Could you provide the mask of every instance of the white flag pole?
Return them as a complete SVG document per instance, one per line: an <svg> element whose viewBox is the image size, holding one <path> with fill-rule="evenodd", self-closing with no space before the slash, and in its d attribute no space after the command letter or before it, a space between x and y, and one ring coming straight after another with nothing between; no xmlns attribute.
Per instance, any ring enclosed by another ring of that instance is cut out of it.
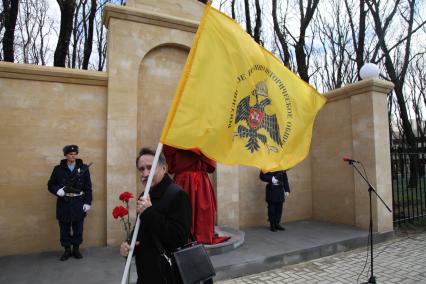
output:
<svg viewBox="0 0 426 284"><path fill-rule="evenodd" d="M127 282L127 278L129 274L130 266L138 233L140 225L140 221L139 214L138 214L136 219L136 223L134 228L132 240L130 245L130 249L129 253L127 257L126 263L123 275L121 282L121 284L126 284ZM162 149L163 145L162 143L158 143L158 144L154 158L153 162L145 189L143 197L147 197L149 193L158 162Z"/></svg>

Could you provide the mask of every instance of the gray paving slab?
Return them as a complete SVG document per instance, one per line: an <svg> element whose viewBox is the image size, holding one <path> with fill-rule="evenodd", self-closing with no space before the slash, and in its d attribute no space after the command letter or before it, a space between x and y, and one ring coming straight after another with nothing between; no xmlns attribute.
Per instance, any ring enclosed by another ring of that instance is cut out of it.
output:
<svg viewBox="0 0 426 284"><path fill-rule="evenodd" d="M82 249L83 259L78 260L73 258L63 262L59 261L62 251L41 253L26 255L20 255L0 257L0 283L5 284L19 284L33 283L36 284L72 284L76 283L81 284L97 284L120 283L125 263L125 259L118 254L118 248L112 247L101 247L99 248ZM136 280L136 273L132 271L131 281Z"/></svg>
<svg viewBox="0 0 426 284"><path fill-rule="evenodd" d="M366 245L368 237L368 232L351 226L310 220L294 222L285 224L286 231L271 232L267 227L257 227L245 229L245 241L242 246L234 250L220 255L216 255L212 257L212 262L216 269L217 274L216 278L217 280L237 277L278 267L297 263L317 258L326 256L356 248ZM376 241L381 241L385 239L391 238L393 234L375 235Z"/></svg>

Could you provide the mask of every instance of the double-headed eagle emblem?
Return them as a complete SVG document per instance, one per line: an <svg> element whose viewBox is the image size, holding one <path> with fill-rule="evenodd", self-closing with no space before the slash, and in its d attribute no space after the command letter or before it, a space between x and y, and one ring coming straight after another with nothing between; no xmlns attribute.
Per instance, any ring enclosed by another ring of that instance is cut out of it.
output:
<svg viewBox="0 0 426 284"><path fill-rule="evenodd" d="M266 146L269 151L277 152L279 150L274 146L268 145L266 135L257 132L262 128L266 130L273 141L282 148L282 143L280 135L279 125L275 114L268 115L270 114L265 113L265 108L272 103L268 97L268 90L265 82L261 81L257 83L255 88L252 93L240 101L237 107L235 125L245 120L247 127L239 124L235 136L238 136L242 138L248 138L248 143L244 146L252 153L260 148L258 140L259 140ZM250 97L251 95L255 97L255 104L250 107Z"/></svg>

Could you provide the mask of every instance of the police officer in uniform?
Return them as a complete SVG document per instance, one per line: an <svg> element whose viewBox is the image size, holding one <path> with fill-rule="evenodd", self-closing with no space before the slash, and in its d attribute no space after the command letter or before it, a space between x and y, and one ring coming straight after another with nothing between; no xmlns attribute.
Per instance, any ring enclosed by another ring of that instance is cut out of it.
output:
<svg viewBox="0 0 426 284"><path fill-rule="evenodd" d="M83 232L83 225L86 214L91 209L92 195L92 185L88 166L80 159L76 159L80 148L76 145L68 145L63 148L63 152L65 159L61 160L60 164L55 167L48 182L48 190L57 197L56 216L58 220L60 229L60 241L65 251L59 260L64 261L73 256L78 259L83 258L78 248L82 242Z"/></svg>
<svg viewBox="0 0 426 284"><path fill-rule="evenodd" d="M285 198L289 196L290 190L286 171L277 171L273 172L264 173L260 172L260 176L259 176L262 181L267 182L266 189L266 201L268 205L268 220L270 223L270 230L274 232L278 230L285 230L285 228L280 225L281 215L282 217L283 205Z"/></svg>

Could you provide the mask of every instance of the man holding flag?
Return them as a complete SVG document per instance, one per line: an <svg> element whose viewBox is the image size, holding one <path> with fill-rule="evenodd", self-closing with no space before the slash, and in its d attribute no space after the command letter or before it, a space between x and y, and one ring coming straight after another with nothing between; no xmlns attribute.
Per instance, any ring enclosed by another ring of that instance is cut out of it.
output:
<svg viewBox="0 0 426 284"><path fill-rule="evenodd" d="M155 152L147 148L142 148L137 158L136 164L143 186L146 187L149 174L152 169L154 173L148 197L140 197L137 203L137 211L141 224L140 230L136 233L138 242L135 248L136 261L136 265L138 277L137 284L148 283L177 283L175 272L167 259L173 251L186 244L189 238L191 219L191 208L187 194L177 185L173 183L171 179L167 174L167 164L164 155L160 155L156 169L152 168ZM123 256L127 256L131 247L127 242L121 243L120 252ZM167 255L162 254L159 247L163 247Z"/></svg>

